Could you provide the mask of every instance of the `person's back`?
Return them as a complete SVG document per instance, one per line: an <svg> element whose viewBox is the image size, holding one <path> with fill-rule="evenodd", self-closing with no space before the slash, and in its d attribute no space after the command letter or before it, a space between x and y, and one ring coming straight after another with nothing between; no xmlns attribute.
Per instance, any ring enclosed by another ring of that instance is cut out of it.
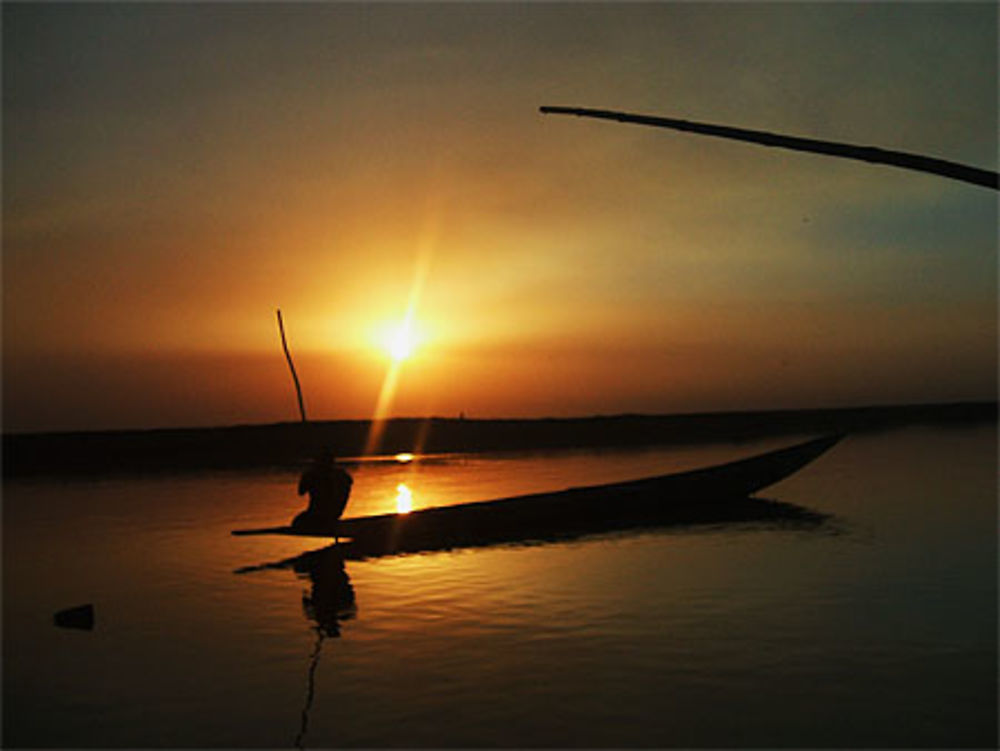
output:
<svg viewBox="0 0 1000 751"><path fill-rule="evenodd" d="M293 526L331 526L336 524L346 507L353 481L348 473L336 465L332 453L324 450L302 474L298 488L298 495L309 494L308 508L297 516L293 522Z"/></svg>

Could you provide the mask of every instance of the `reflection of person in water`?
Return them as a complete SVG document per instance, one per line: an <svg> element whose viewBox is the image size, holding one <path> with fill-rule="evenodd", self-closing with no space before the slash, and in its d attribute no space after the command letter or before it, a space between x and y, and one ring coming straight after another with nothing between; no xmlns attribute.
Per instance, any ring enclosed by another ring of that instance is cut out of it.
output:
<svg viewBox="0 0 1000 751"><path fill-rule="evenodd" d="M320 550L305 554L296 559L293 566L297 574L308 576L312 584L311 591L307 594L303 594L302 604L306 616L316 622L319 632L326 636L339 636L339 622L353 618L356 613L355 594L345 569L343 556L337 546L329 546Z"/></svg>
<svg viewBox="0 0 1000 751"><path fill-rule="evenodd" d="M345 568L343 547L335 544L321 549L304 553L296 557L237 569L235 573L244 574L257 571L292 568L300 578L308 578L311 582L311 591L302 595L302 607L307 618L315 623L316 640L308 668L306 697L302 711L300 728L294 743L296 748L303 749L309 721L309 716L315 692L315 680L323 643L326 637L340 637L340 622L351 619L356 615L355 593Z"/></svg>
<svg viewBox="0 0 1000 751"><path fill-rule="evenodd" d="M303 593L302 606L306 617L316 623L316 642L311 656L307 679L306 699L302 710L300 728L294 743L296 748L303 749L309 722L309 716L315 692L315 679L324 637L340 637L340 622L355 617L356 611L355 594L345 567L341 548L334 544L323 549L309 552L289 561L299 577L308 577L312 584L311 592Z"/></svg>
<svg viewBox="0 0 1000 751"><path fill-rule="evenodd" d="M335 529L339 519L345 508L350 494L353 480L347 472L337 465L333 453L328 449L323 449L306 469L301 476L298 488L298 495L309 494L309 503L307 509L296 516L292 523L292 527L305 528Z"/></svg>

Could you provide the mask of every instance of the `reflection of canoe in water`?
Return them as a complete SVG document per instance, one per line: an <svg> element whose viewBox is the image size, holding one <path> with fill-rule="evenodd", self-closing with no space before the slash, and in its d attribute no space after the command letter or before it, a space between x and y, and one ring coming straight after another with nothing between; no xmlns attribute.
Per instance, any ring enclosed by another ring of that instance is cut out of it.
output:
<svg viewBox="0 0 1000 751"><path fill-rule="evenodd" d="M737 461L701 469L629 481L450 506L429 508L403 514L398 513L341 519L338 529L319 528L299 529L288 526L233 531L234 535L271 534L351 538L351 547L360 554L376 555L396 552L439 549L508 541L549 540L650 525L726 522L775 518L816 518L815 514L790 505L747 498L752 494L791 475L834 445L841 436L828 436Z"/></svg>

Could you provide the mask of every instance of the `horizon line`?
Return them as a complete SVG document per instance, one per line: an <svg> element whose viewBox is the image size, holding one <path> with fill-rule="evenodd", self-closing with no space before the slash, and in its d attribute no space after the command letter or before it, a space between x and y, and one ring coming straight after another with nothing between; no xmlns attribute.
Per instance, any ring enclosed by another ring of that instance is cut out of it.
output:
<svg viewBox="0 0 1000 751"><path fill-rule="evenodd" d="M967 399L947 401L917 402L867 403L838 406L755 408L685 412L628 412L596 413L566 416L479 416L455 415L397 416L382 418L383 422L451 421L456 422L561 422L639 418L652 418L656 419L799 413L841 412L876 410L935 409L962 407L1000 407L1000 398L987 399ZM338 423L363 425L375 422L374 418L329 418L325 419L298 420L234 423L219 425L191 425L150 427L86 428L43 430L25 430L10 432L0 426L0 436L7 438L26 436L41 436L95 434L218 431L286 427L307 428Z"/></svg>

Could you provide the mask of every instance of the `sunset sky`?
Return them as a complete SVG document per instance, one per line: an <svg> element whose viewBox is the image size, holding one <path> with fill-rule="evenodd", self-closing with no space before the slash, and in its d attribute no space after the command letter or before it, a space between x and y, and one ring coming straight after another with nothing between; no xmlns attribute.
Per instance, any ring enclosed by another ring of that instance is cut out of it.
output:
<svg viewBox="0 0 1000 751"><path fill-rule="evenodd" d="M991 169L997 166L997 5L986 3L302 4L23 4L3 3L3 423L6 431L230 424L297 420L298 413L274 318L280 307L312 419L363 418L373 415L391 362L381 340L410 313L416 342L412 355L399 364L387 414L487 417L651 413L993 399L997 380L997 192L939 177L637 126L539 114L539 105L573 105L670 116L921 153Z"/></svg>

